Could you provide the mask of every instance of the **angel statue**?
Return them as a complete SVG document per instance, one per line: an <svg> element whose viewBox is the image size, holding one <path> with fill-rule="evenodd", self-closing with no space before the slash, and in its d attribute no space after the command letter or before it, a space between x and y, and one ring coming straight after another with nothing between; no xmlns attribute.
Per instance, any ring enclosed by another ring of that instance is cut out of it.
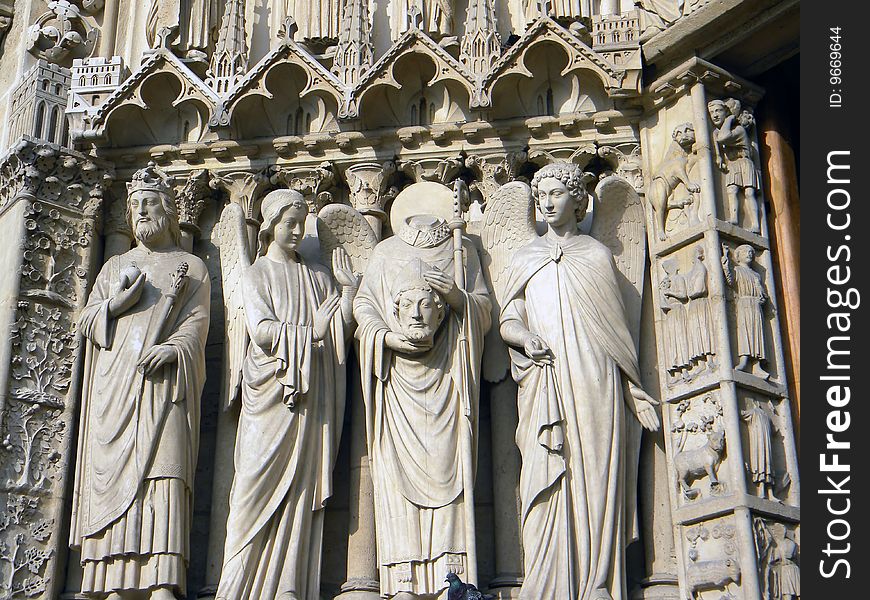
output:
<svg viewBox="0 0 870 600"><path fill-rule="evenodd" d="M324 504L332 493L331 477L336 458L344 412L346 343L352 323L352 303L359 283L347 253L340 249L332 254L331 270L301 256L297 249L303 239L308 206L299 192L283 189L270 192L262 201L262 223L258 232L256 260L250 258L243 208L231 203L224 209L218 229L227 316L227 376L224 398L231 403L240 388L241 406L234 456L235 473L230 497L224 560L216 597L225 600L248 598L319 599Z"/></svg>
<svg viewBox="0 0 870 600"><path fill-rule="evenodd" d="M379 243L370 257L353 309L358 325L359 355L376 510L378 556L382 597L434 599L448 587L446 576L452 572L476 584L473 487L476 456L480 370L484 336L489 327L491 305L476 249L461 233L459 222L453 220L454 192L440 183L422 182L406 187L393 202L390 219L396 235Z"/></svg>
<svg viewBox="0 0 870 600"><path fill-rule="evenodd" d="M521 526L526 569L519 598L531 600L621 600L627 598L624 551L628 543L637 538L636 497L640 427L655 431L661 425L654 406L659 403L641 389L637 349L642 281L645 260L643 208L629 183L614 175L599 182L591 236L577 231L589 203L583 170L571 163L553 163L537 171L530 186L517 181L502 186L487 207L481 234L487 269L499 304L500 334L509 347L513 378L518 382L519 426L515 437L523 459L520 476ZM533 199L546 223L546 233L539 237L535 227Z"/></svg>

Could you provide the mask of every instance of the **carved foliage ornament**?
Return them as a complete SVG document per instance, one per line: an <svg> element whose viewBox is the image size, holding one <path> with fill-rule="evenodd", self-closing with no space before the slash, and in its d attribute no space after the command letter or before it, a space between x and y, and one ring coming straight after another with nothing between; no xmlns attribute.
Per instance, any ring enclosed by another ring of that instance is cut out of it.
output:
<svg viewBox="0 0 870 600"><path fill-rule="evenodd" d="M90 56L94 49L100 32L93 24L93 20L85 18L95 14L102 8L103 0L55 0L48 2L48 11L39 17L36 22L28 31L28 51L35 56L57 64L67 62L72 59Z"/></svg>

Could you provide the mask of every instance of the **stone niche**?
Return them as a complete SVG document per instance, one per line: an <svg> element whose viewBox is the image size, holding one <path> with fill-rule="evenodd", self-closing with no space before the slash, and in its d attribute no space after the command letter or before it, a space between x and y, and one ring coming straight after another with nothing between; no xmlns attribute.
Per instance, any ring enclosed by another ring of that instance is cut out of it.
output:
<svg viewBox="0 0 870 600"><path fill-rule="evenodd" d="M526 408L518 358L533 352L499 327L500 312L512 301L508 272L538 251L525 245L553 227L551 210L531 198L536 175L558 167L577 174L564 188L590 204L578 230L608 247L616 260L607 263L621 296L595 309L626 322L625 351L637 355L636 381L615 387L617 396L641 389L656 401L660 429L626 436L618 456L641 467L626 498L637 499L637 525L620 532L620 584L610 590L614 599L784 598L799 584L800 544L799 476L765 197L754 112L764 90L700 58L675 59L668 69L644 70L641 42L682 18L677 7L637 8L630 2L398 1L326 0L262 12L260 2L138 2L51 2L45 14L15 16L6 43L24 43L25 20L39 25L28 39L34 61L14 88L8 148L0 166L0 328L0 451L0 598L87 598L93 570L69 544L73 508L79 501L80 412L87 393L84 349L99 350L78 324L97 277L136 246L128 206L129 189L159 189L174 196L179 227L176 244L210 286L197 461L187 522L190 541L179 578L187 598L215 598L225 569L237 436L245 417L238 398L247 346L244 306L257 292L240 275L273 239L258 235L278 196L299 198L297 220L306 224L297 254L334 279L362 277L359 294L372 293L367 266L388 247L396 264L428 250L455 281L452 226L465 228L464 265L481 263L480 279L461 271L490 296L493 306L476 317L495 323L485 335L462 329L460 366L481 365L462 381L471 438L461 437L466 505L453 498L464 527L441 557L430 557L436 593L448 569L502 600L541 579L527 550L523 491L530 489L520 452ZM362 324L335 371L346 369L346 385L332 399L345 408L331 416L331 494L316 518L323 535L305 555L315 573L304 599L376 600L432 576L414 557L383 565L386 505L396 504L379 485L371 381L390 387L390 360L374 380ZM409 267L394 278L409 277L449 305L437 336L470 315L451 295ZM68 127L46 127L25 107L37 98L54 119L65 97ZM566 423L555 417L541 426L551 459L567 460L557 436ZM573 260L568 243L551 247L545 267ZM700 20L707 3L686 2L685 13ZM444 218L434 224L405 219L416 211ZM555 391L540 420L562 411ZM66 44L52 38L51 22L71 38ZM553 568L554 582L572 569Z"/></svg>

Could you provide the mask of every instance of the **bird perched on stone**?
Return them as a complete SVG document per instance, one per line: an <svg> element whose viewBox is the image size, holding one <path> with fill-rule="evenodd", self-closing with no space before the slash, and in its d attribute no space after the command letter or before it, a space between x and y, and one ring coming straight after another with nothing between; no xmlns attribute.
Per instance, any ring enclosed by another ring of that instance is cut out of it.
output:
<svg viewBox="0 0 870 600"><path fill-rule="evenodd" d="M453 573L448 573L445 580L449 583L448 594L448 600L493 600L493 596L489 595L485 595L477 589L475 585L463 583L459 577Z"/></svg>

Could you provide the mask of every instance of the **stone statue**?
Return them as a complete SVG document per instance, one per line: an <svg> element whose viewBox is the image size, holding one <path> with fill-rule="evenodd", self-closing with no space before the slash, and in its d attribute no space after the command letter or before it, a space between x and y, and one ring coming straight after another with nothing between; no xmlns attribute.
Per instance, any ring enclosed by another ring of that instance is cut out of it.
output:
<svg viewBox="0 0 870 600"><path fill-rule="evenodd" d="M749 444L747 465L750 471L753 483L760 487L761 496L773 501L779 501L774 492L775 484L775 473L773 463L771 437L772 439L772 423L770 417L760 404L750 399L750 408L741 412L742 419L747 423Z"/></svg>
<svg viewBox="0 0 870 600"><path fill-rule="evenodd" d="M754 373L766 380L770 374L760 366L766 359L765 346L763 306L768 298L762 278L752 267L755 254L754 248L747 244L740 245L733 252L737 264L732 267L729 248L723 243L722 265L726 281L733 289L735 296L737 331L737 350L739 361L735 369Z"/></svg>
<svg viewBox="0 0 870 600"><path fill-rule="evenodd" d="M689 122L675 127L672 133L673 140L662 162L658 167L649 187L648 198L654 213L658 240L664 242L667 238L666 225L669 208L685 208L688 213L688 220L691 225L698 222L695 194L700 191L700 185L689 179L688 172L695 163L694 146L696 140L694 128ZM672 197L679 183L683 185L687 193L686 197L676 198Z"/></svg>
<svg viewBox="0 0 870 600"><path fill-rule="evenodd" d="M746 228L755 233L760 232L760 220L757 193L761 186L761 176L756 164L754 149L748 131L754 124L754 118L749 111L741 111L741 103L737 100L730 97L727 101L713 100L708 103L708 110L715 129L713 137L716 143L716 158L721 169L727 173L725 179L727 195L725 210L728 222L738 224L742 196L743 213L746 220Z"/></svg>
<svg viewBox="0 0 870 600"><path fill-rule="evenodd" d="M249 343L241 365L237 365L238 355L228 356L230 373L241 371L241 408L235 450L235 475L231 491L224 561L216 598L230 600L245 598L292 598L300 600L319 600L324 505L332 493L332 472L336 458L344 414L346 340L352 320L352 302L358 283L346 252L335 252L332 264L340 292L327 268L303 258L297 251L304 234L308 207L300 193L284 189L271 192L263 200L256 261L248 258L243 209L229 204L221 218L221 244L225 297L229 314L241 296ZM241 262L243 268L236 272L226 267ZM238 331L227 338L238 341Z"/></svg>
<svg viewBox="0 0 870 600"><path fill-rule="evenodd" d="M520 482L522 539L525 557L525 576L520 599L627 599L624 548L637 537L636 504L639 426L656 431L661 424L654 406L659 403L641 390L636 341L644 260L643 208L632 186L617 176L601 180L590 236L577 231L588 205L585 176L576 164L554 162L535 173L531 188L517 181L501 187L488 204L481 235L489 272L500 308L500 335L510 347L513 378L518 382L519 427L515 437L523 458ZM547 233L539 238L535 232L532 204L533 197L547 225Z"/></svg>
<svg viewBox="0 0 870 600"><path fill-rule="evenodd" d="M458 246L447 222L453 215L453 191L439 183L425 182L410 185L395 199L391 213L396 235L380 243L371 256L353 309L358 324L359 356L367 418L367 431L375 499L381 594L387 598L434 598L448 587L445 576L451 572L475 583L476 555L474 548L473 485L477 443L477 409L484 335L489 328L491 305L475 246L465 237ZM457 285L455 258L462 253L465 285Z"/></svg>
<svg viewBox="0 0 870 600"><path fill-rule="evenodd" d="M391 27L394 39L396 39L413 25L412 21L416 18L421 21L415 25L437 41L454 35L455 21L455 0L393 0Z"/></svg>
<svg viewBox="0 0 870 600"><path fill-rule="evenodd" d="M210 279L202 260L180 249L180 231L171 179L153 164L137 172L128 186L128 219L138 244L132 250L109 259L100 271L78 324L87 344L70 545L80 548L83 571L82 592L88 596L113 599L136 598L170 599L185 597L186 571L189 559L188 535L192 514L192 493L199 438L200 396L205 378L204 350L209 322Z"/></svg>
<svg viewBox="0 0 870 600"><path fill-rule="evenodd" d="M640 11L641 19L641 41L646 41L662 31L671 25L682 16L684 0L635 0L634 5Z"/></svg>

